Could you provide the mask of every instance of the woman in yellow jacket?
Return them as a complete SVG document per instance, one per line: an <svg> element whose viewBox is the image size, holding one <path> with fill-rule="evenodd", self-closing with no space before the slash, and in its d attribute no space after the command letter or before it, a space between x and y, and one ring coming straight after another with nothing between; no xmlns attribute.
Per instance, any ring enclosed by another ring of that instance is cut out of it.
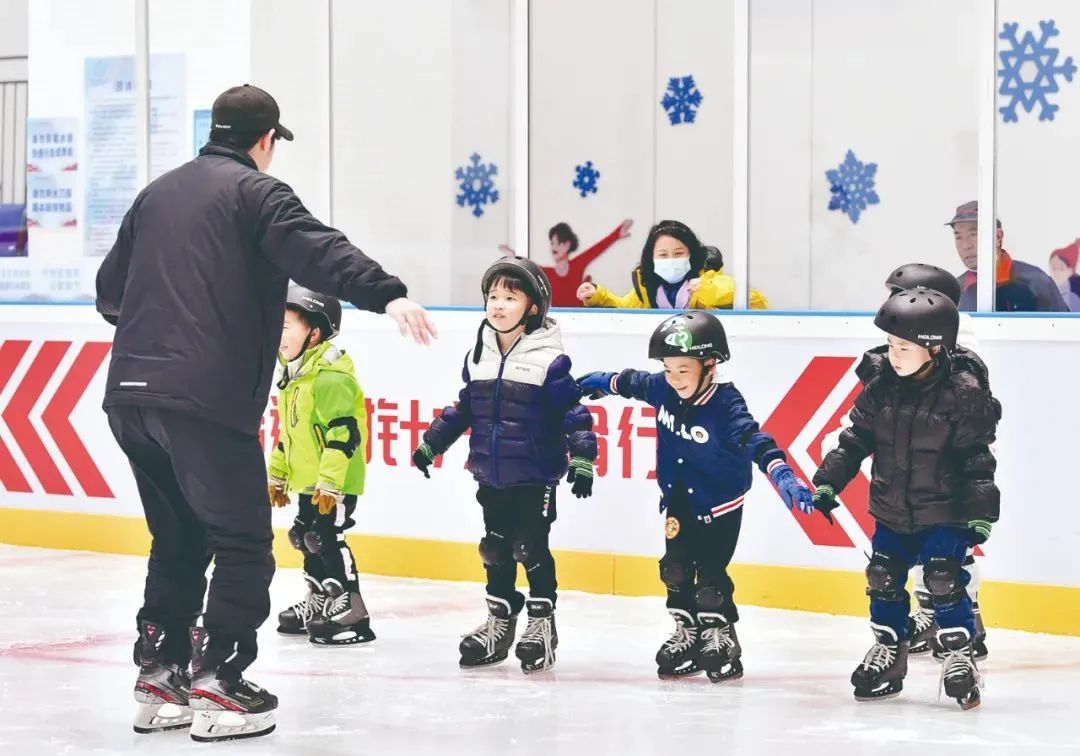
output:
<svg viewBox="0 0 1080 756"><path fill-rule="evenodd" d="M586 306L615 308L708 309L732 309L734 299L734 280L719 270L707 270L705 249L691 229L680 221L664 220L652 227L643 248L641 261L631 274L633 289L621 298L605 288L586 281L578 288L577 296ZM750 305L751 309L766 309L769 301L759 292L751 290Z"/></svg>

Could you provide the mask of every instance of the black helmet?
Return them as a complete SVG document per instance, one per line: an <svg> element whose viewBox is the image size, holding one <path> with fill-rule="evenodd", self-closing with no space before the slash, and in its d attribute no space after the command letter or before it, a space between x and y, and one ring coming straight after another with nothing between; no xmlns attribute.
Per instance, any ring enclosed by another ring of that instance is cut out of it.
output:
<svg viewBox="0 0 1080 756"><path fill-rule="evenodd" d="M704 254L704 260L702 268L703 271L721 271L724 266L724 260L723 255L719 248L715 246L707 246L702 247Z"/></svg>
<svg viewBox="0 0 1080 756"><path fill-rule="evenodd" d="M937 266L920 263L910 263L899 267L892 272L885 281L885 285L895 294L905 290L921 287L936 290L952 300L958 306L962 293L960 284L951 273Z"/></svg>
<svg viewBox="0 0 1080 756"><path fill-rule="evenodd" d="M318 293L293 283L288 290L286 307L302 311L309 319L312 327L318 327L323 335L323 340L328 340L333 338L340 332L342 313L340 301L334 297Z"/></svg>
<svg viewBox="0 0 1080 756"><path fill-rule="evenodd" d="M689 357L697 359L715 358L719 362L724 362L731 358L725 331L719 319L708 312L696 310L679 314L665 319L652 334L649 345L649 359L662 359L668 357Z"/></svg>
<svg viewBox="0 0 1080 756"><path fill-rule="evenodd" d="M538 315L526 316L527 330L531 331L542 326L551 306L552 293L550 283L545 273L536 263L525 257L517 256L502 259L490 266L483 276L481 288L485 301L493 281L502 274L522 281L525 293L538 309Z"/></svg>
<svg viewBox="0 0 1080 756"><path fill-rule="evenodd" d="M951 349L956 345L959 321L956 305L946 296L935 290L922 287L918 287L890 296L878 311L874 321L875 326L889 334L928 348L939 346Z"/></svg>

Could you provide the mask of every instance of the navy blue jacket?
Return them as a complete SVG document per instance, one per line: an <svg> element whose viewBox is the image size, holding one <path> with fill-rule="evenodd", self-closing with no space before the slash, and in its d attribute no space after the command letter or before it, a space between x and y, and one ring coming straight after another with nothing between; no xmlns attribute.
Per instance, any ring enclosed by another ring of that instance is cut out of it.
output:
<svg viewBox="0 0 1080 756"><path fill-rule="evenodd" d="M522 336L505 355L500 353L494 331L485 328L479 363L473 361L471 349L461 375L466 384L456 405L447 407L424 434L424 440L438 456L444 453L467 429L471 429L468 468L480 484L497 488L525 485L554 485L566 474L570 455L594 460L598 451L590 412L580 404L580 391L570 374L571 362L562 350L561 334L555 321L548 319L543 328Z"/></svg>
<svg viewBox="0 0 1080 756"><path fill-rule="evenodd" d="M620 396L644 401L657 409L657 480L662 492L661 511L665 510L672 496L686 495L697 517L707 522L740 508L751 486L753 463L766 474L770 465L786 461L786 456L770 435L762 432L747 408L744 398L732 383L715 384L692 404L680 399L663 374L632 370L625 370L613 379L612 386Z"/></svg>

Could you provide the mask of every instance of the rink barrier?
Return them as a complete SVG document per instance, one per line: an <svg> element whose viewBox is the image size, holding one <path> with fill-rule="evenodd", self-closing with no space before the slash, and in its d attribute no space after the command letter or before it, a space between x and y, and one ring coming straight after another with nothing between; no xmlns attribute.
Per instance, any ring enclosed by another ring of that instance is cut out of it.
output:
<svg viewBox="0 0 1080 756"><path fill-rule="evenodd" d="M828 569L737 563L730 568L739 604L853 616L866 616L865 578L861 572ZM8 508L0 508L0 541L5 544L142 556L148 554L151 540L143 519L135 517ZM483 582L484 575L474 543L356 534L347 536L362 573L396 577ZM1080 636L1080 588L1017 582L985 581L979 594L987 626L1035 632ZM663 596L655 557L555 549L560 589L627 596ZM289 543L285 528L275 528L274 555L279 568L301 568L301 556Z"/></svg>

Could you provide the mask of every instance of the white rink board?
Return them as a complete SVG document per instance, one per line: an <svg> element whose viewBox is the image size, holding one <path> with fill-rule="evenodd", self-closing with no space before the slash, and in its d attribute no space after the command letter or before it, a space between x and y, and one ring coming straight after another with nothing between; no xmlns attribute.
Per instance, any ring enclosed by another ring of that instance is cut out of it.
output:
<svg viewBox="0 0 1080 756"><path fill-rule="evenodd" d="M1005 408L999 439L999 482L1003 492L1002 521L994 530L983 566L985 579L1080 586L1080 565L1072 554L1080 536L1068 476L1077 455L1070 430L1080 426L1080 409L1073 401L1080 360L1080 322L1067 319L1018 318L975 321L994 390ZM473 345L480 314L475 310L434 312L442 337L427 349L402 339L388 319L347 309L339 345L355 357L362 386L374 405L372 459L356 532L475 543L483 529L473 481L463 469L467 440L462 438L430 481L408 466L412 440L407 425L413 401L422 420L457 397L464 354ZM23 340L31 342L0 394L1 416L47 341L72 342L30 413L30 420L73 495L48 495L5 419L0 419L0 436L34 492L0 491L0 507L141 516L128 465L111 438L100 404L108 362L102 363L71 413L71 423L115 497L89 498L40 417L83 343L109 341L113 330L88 307L0 306L0 344ZM882 341L868 316L740 315L722 315L731 337L733 359L724 367L763 424L808 367L830 357L832 365L851 362L831 391L828 380L814 407L796 396L785 405L803 410L811 420L790 447L794 460L810 475L814 467L807 448L857 383L852 371L862 351ZM647 556L659 555L663 542L656 484L647 478L654 458L653 440L644 435L652 424L640 408L611 397L597 404L606 411L608 469L591 500L577 500L562 490L552 540L554 548ZM815 545L761 475L747 500L737 562L857 570L864 567L868 540L850 515L841 518L848 546ZM577 375L591 370L652 369L645 355L648 334L663 317L662 312L556 312ZM620 432L620 417L629 406L630 433ZM292 513L277 511L275 525L287 526Z"/></svg>

